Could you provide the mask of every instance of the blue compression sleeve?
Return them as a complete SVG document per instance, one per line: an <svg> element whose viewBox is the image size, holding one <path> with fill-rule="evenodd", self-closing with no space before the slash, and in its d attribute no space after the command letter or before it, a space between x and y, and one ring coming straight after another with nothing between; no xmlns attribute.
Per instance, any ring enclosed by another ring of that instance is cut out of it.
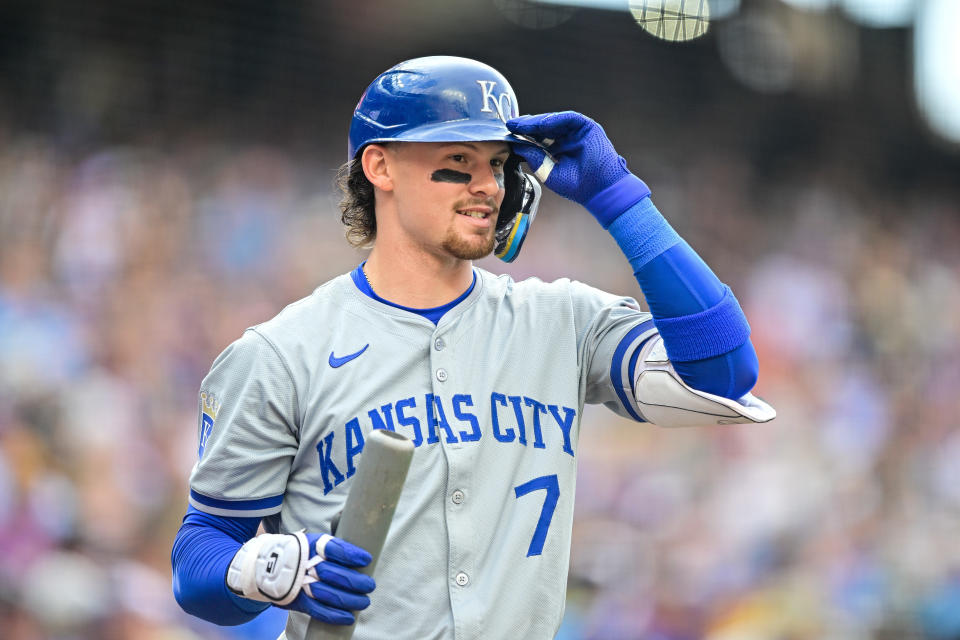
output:
<svg viewBox="0 0 960 640"><path fill-rule="evenodd" d="M749 337L749 326L734 296L696 253L669 225L648 197L642 200L616 219L608 228L630 261L675 369L682 379L692 387L729 398L739 398L754 386L758 372L758 361Z"/></svg>
<svg viewBox="0 0 960 640"><path fill-rule="evenodd" d="M271 605L236 596L227 588L225 578L230 562L243 543L255 536L261 518L224 517L211 515L200 511L190 506L175 540L171 556L173 571L173 589L176 600L186 612L219 625L235 625L247 622Z"/></svg>

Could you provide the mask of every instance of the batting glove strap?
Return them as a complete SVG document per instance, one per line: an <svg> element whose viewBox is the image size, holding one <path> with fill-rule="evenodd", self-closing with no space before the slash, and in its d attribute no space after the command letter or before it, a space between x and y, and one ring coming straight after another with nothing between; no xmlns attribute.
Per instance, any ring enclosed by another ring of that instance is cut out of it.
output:
<svg viewBox="0 0 960 640"><path fill-rule="evenodd" d="M244 597L281 606L289 604L296 598L307 578L310 551L306 535L302 531L292 534L263 534L247 541L235 555L229 566L226 578L227 586L234 592Z"/></svg>

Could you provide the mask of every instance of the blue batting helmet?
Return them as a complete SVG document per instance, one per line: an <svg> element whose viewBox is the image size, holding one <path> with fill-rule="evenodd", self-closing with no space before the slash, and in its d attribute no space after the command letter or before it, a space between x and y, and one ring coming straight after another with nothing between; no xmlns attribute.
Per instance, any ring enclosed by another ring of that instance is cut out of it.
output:
<svg viewBox="0 0 960 640"><path fill-rule="evenodd" d="M348 159L354 160L367 144L399 141L416 142L501 141L524 144L529 142L512 134L504 123L519 114L515 93L504 76L490 66L471 59L448 56L432 56L409 60L396 65L378 76L362 95L353 113L348 140ZM516 257L537 211L541 190L539 183L520 169L520 160L517 156L505 166L505 196L497 221L495 255L509 263Z"/></svg>

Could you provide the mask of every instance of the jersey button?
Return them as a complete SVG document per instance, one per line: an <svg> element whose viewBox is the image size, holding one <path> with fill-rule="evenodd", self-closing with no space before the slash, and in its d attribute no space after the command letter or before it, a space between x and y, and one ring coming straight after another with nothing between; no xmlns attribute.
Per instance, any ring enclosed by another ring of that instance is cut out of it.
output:
<svg viewBox="0 0 960 640"><path fill-rule="evenodd" d="M445 346L445 341L441 338L437 338L435 341L434 346L437 351L439 351L443 350Z"/></svg>
<svg viewBox="0 0 960 640"><path fill-rule="evenodd" d="M463 572L459 572L455 578L456 583L461 587L466 586L469 582L469 576Z"/></svg>
<svg viewBox="0 0 960 640"><path fill-rule="evenodd" d="M448 375L446 369L441 368L436 371L436 377L438 381L442 382L446 381Z"/></svg>
<svg viewBox="0 0 960 640"><path fill-rule="evenodd" d="M453 492L451 498L452 502L458 505L464 501L465 496L464 492L458 489Z"/></svg>

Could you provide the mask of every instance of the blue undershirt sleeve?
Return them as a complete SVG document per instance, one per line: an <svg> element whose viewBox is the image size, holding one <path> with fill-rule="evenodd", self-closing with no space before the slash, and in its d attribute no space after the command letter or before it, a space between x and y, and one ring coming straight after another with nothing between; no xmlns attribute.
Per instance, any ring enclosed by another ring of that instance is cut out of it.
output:
<svg viewBox="0 0 960 640"><path fill-rule="evenodd" d="M678 374L691 387L728 398L738 399L753 388L758 374L758 360L749 336L750 329L742 310L729 288L721 282L701 258L672 228L647 197L616 218L608 228L630 262L672 363Z"/></svg>
<svg viewBox="0 0 960 640"><path fill-rule="evenodd" d="M238 625L249 621L271 605L236 596L228 589L225 578L230 562L243 543L255 536L260 522L260 518L224 517L207 514L190 506L175 539L171 556L173 575L173 589L176 600L186 612L219 625Z"/></svg>

